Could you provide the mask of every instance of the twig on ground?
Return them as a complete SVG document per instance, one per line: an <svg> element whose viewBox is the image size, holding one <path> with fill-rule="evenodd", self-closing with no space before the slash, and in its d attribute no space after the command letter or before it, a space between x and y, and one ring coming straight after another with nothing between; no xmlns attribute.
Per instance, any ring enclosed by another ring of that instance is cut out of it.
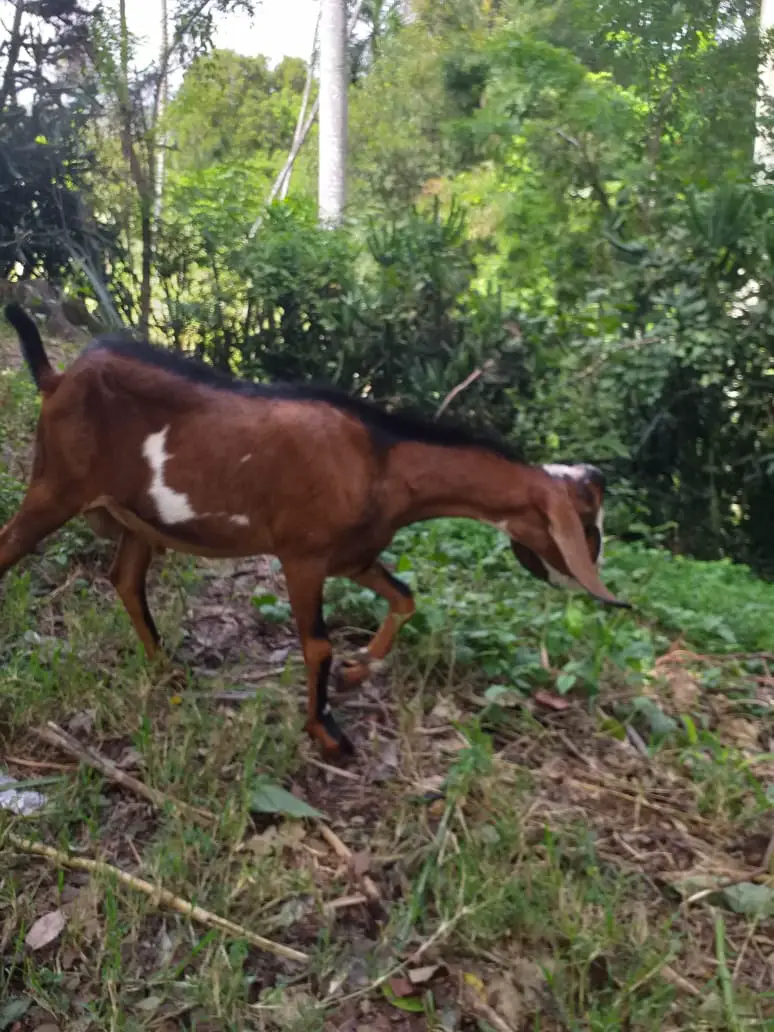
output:
<svg viewBox="0 0 774 1032"><path fill-rule="evenodd" d="M345 769L332 766L309 755L304 756L305 761L311 765L327 772L345 779L358 782L362 782L363 778L359 775Z"/></svg>
<svg viewBox="0 0 774 1032"><path fill-rule="evenodd" d="M473 913L478 908L471 906L463 906L450 918L443 921L435 931L408 959L408 963L412 964L416 964L421 960L425 953L449 932L454 928L459 921Z"/></svg>
<svg viewBox="0 0 774 1032"><path fill-rule="evenodd" d="M556 733L558 737L569 751L577 758L592 770L596 772L597 768L593 760L587 756L576 746L565 732L557 730Z"/></svg>
<svg viewBox="0 0 774 1032"><path fill-rule="evenodd" d="M627 738L636 751L649 763L652 761L646 743L633 726L627 723L625 727Z"/></svg>
<svg viewBox="0 0 774 1032"><path fill-rule="evenodd" d="M772 860L774 860L774 833L773 831L765 851L761 866L762 870L769 873L774 873L772 870Z"/></svg>
<svg viewBox="0 0 774 1032"><path fill-rule="evenodd" d="M337 855L348 863L353 859L353 853L349 848L329 826L322 822L318 822L318 829L323 837L333 849ZM364 891L372 901L381 901L381 895L377 886L368 875L363 875L361 880Z"/></svg>
<svg viewBox="0 0 774 1032"><path fill-rule="evenodd" d="M740 949L739 949L731 978L732 984L735 983L741 970L742 962L746 954L754 935L758 928L758 915L756 915L751 922L745 939Z"/></svg>
<svg viewBox="0 0 774 1032"><path fill-rule="evenodd" d="M6 837L12 846L20 852L40 856L59 866L112 877L123 884L150 897L157 905L162 904L197 922L222 931L236 938L242 939L265 951L281 957L301 963L308 963L308 956L300 951L265 938L236 923L232 922L186 900L159 886L133 876L106 862L73 856L37 841L22 838L9 832Z"/></svg>
<svg viewBox="0 0 774 1032"><path fill-rule="evenodd" d="M459 998L461 1006L476 1018L482 1019L497 1032L515 1032L512 1026L502 1018L498 1012L489 1004L470 986L460 978L460 987Z"/></svg>
<svg viewBox="0 0 774 1032"><path fill-rule="evenodd" d="M151 802L155 807L162 809L168 804L201 823L211 825L216 823L216 816L208 811L185 803L148 786L119 768L115 763L89 746L84 746L75 738L52 722L48 722L46 727L35 731L36 736L49 744L54 745L105 775L109 779Z"/></svg>
<svg viewBox="0 0 774 1032"><path fill-rule="evenodd" d="M661 969L660 974L663 979L689 995L696 997L700 996L701 992L698 988L668 965L664 965Z"/></svg>
<svg viewBox="0 0 774 1032"><path fill-rule="evenodd" d="M361 893L340 897L324 904L323 909L328 914L333 913L339 910L354 907L369 903L368 897Z"/></svg>
<svg viewBox="0 0 774 1032"><path fill-rule="evenodd" d="M38 761L10 755L5 758L6 763L37 770L52 770L60 772L70 772L78 769L78 764L65 764L49 761Z"/></svg>

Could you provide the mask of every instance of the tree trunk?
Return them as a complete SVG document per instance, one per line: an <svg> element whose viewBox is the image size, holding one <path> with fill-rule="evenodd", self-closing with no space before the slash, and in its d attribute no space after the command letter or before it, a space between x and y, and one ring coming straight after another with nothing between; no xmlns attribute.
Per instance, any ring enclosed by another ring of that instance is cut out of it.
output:
<svg viewBox="0 0 774 1032"><path fill-rule="evenodd" d="M156 164L154 190L154 217L157 222L162 215L166 156L166 135L163 128L159 129L166 111L168 95L168 55L169 49L167 0L161 0L161 54L159 70L160 79L158 103L154 121L154 128L157 132L156 149Z"/></svg>
<svg viewBox="0 0 774 1032"><path fill-rule="evenodd" d="M3 76L2 85L0 85L0 112L4 111L13 91L15 97L15 92L13 88L13 80L15 68L20 52L22 39L21 24L26 0L17 0L8 48L5 70Z"/></svg>
<svg viewBox="0 0 774 1032"><path fill-rule="evenodd" d="M759 123L756 133L754 149L754 161L766 172L771 172L774 168L774 151L769 134L760 127L760 121L771 107L774 96L774 65L771 56L768 52L759 69L760 81L760 88L763 95L759 97L756 116ZM761 0L761 5L759 29L759 37L762 43L764 37L774 26L774 0Z"/></svg>
<svg viewBox="0 0 774 1032"><path fill-rule="evenodd" d="M347 111L347 90L348 86L346 32L346 13L345 0L321 0L320 65L319 200L319 216L322 224L335 225L340 222L344 208L346 191Z"/></svg>
<svg viewBox="0 0 774 1032"><path fill-rule="evenodd" d="M118 85L122 148L137 192L140 208L142 257L141 262L140 313L140 330L143 336L148 337L151 301L151 275L153 244L152 217L153 205L153 159L152 148L149 153L149 165L147 170L142 167L132 135L132 111L129 93L129 37L126 16L126 0L119 0L120 62L121 66Z"/></svg>

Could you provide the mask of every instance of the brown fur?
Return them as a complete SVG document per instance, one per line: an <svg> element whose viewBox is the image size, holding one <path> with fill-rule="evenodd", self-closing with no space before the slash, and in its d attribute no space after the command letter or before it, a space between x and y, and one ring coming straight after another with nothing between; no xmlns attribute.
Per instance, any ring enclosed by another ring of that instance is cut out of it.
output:
<svg viewBox="0 0 774 1032"><path fill-rule="evenodd" d="M110 576L149 655L160 645L145 599L145 576L154 552L165 549L218 558L274 554L282 563L308 672L308 732L328 750L338 753L352 748L327 711L327 680L332 654L322 619L323 584L331 576L345 576L387 598L391 612L366 651L365 661L351 665L344 676L351 684L364 680L370 662L388 654L400 626L415 611L410 592L377 561L399 527L435 517L464 517L505 526L513 541L575 579L597 599L620 605L599 580L584 528L593 525L597 498L584 487L556 480L539 468L513 462L484 448L401 440L378 448L367 425L354 414L327 401L239 393L196 381L105 348L91 347L62 375L51 368L19 311L8 314L29 346L26 352L43 397L31 481L19 511L0 533L0 575L30 551L41 539L78 514L84 514L98 534L120 540ZM152 469L142 450L146 441L168 426L163 484L184 496L196 517L165 525L154 499Z"/></svg>

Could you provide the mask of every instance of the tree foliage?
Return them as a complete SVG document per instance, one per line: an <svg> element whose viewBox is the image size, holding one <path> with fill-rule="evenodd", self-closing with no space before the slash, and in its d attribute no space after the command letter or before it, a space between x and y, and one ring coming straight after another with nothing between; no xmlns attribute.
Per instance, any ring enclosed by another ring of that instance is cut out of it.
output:
<svg viewBox="0 0 774 1032"><path fill-rule="evenodd" d="M191 66L167 114L173 168L181 172L199 171L212 165L247 161L259 154L267 158L279 153L284 158L291 144L306 75L306 64L299 59L286 58L273 71L264 57L245 57L228 50L216 50L201 57Z"/></svg>
<svg viewBox="0 0 774 1032"><path fill-rule="evenodd" d="M755 176L754 134L772 129L769 116L756 116L758 65L763 52L753 0L562 0L550 6L513 0L454 0L443 5L415 0L408 22L396 3L365 3L351 56L349 220L336 233L321 232L313 217L316 160L313 136L302 153L288 201L264 207L265 198L291 144L307 72L303 61L287 60L272 70L267 61L209 49L213 15L232 0L184 1L170 25L173 52L191 65L163 120L153 117L162 68L136 70L129 40L103 15L88 26L102 115L87 129L78 119L88 93L57 123L70 142L62 173L51 174L51 150L29 148L30 173L23 183L82 183L66 221L111 239L103 275L118 309L132 322L146 309L156 338L248 375L329 378L390 403L407 399L433 413L451 387L476 374L453 402L453 413L520 439L530 457L598 461L611 475L615 530L669 526L673 545L706 557L727 554L764 566L774 564L769 528L774 469L770 413L774 187ZM170 154L162 219L151 217L153 154L163 137ZM53 207L26 201L28 219L53 218ZM16 135L23 152L44 123L31 123ZM86 163L89 145L98 150L101 172ZM52 274L67 260L64 251L45 268ZM132 148L143 173L132 172Z"/></svg>
<svg viewBox="0 0 774 1032"><path fill-rule="evenodd" d="M19 1L1 5L10 32L0 41L0 276L8 277L15 268L23 278L38 275L58 279L75 258L99 264L99 252L107 243L106 232L101 232L89 208L89 175L93 157L85 130L95 111L88 72L88 13L73 0L54 0L32 6Z"/></svg>

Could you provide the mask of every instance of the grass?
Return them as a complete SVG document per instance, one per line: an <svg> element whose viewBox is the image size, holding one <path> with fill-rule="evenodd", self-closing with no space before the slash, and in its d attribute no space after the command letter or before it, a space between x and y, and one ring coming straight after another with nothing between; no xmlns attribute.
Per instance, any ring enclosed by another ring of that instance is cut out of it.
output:
<svg viewBox="0 0 774 1032"><path fill-rule="evenodd" d="M613 613L544 587L520 572L494 531L467 523L441 521L402 532L388 557L417 592L419 613L404 630L388 672L358 694L336 695L335 706L361 752L348 777L321 768L303 738L303 672L280 578L270 562L219 565L175 559L154 575L152 603L164 633L188 658L192 683L176 696L146 661L105 577L110 552L75 523L4 579L0 603L0 767L47 797L46 806L23 818L0 809L0 1029L57 1024L61 1030L364 1030L629 1030L774 1028L771 919L774 903L770 850L772 796L771 717L774 587L729 564L692 562L655 550L609 543L604 580L636 606L635 614ZM265 936L306 951L310 963L302 968L187 919L103 875L90 877L24 854L9 837L37 838L64 852L104 860ZM210 827L151 804L38 741L33 730L50 718L157 790L216 814ZM0 518L8 517L18 499L36 401L22 374L0 377L0 449L10 469L0 475ZM335 581L326 607L339 653L362 643L383 610L367 592ZM255 798L267 786L283 786L319 810L353 855L349 863L338 857L316 820L257 811ZM24 939L37 919L61 909L67 924L52 943L33 951ZM362 892L365 873L377 884L382 903L369 903ZM218 699L239 688L242 702Z"/></svg>

